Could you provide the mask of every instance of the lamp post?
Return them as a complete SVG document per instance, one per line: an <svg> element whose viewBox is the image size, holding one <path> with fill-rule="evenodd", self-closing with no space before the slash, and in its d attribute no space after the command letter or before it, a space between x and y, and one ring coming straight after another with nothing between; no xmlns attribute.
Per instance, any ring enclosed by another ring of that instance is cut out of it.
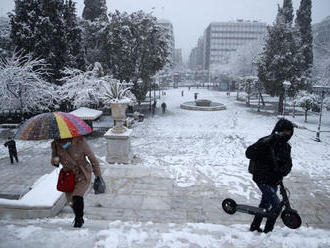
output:
<svg viewBox="0 0 330 248"><path fill-rule="evenodd" d="M283 108L282 115L285 116L285 112L286 100L287 90L290 88L291 84L289 81L284 81L282 84L284 88L285 92L284 90L284 104Z"/></svg>
<svg viewBox="0 0 330 248"><path fill-rule="evenodd" d="M319 116L318 129L317 129L315 141L320 142L320 134L322 114L323 102L325 94L330 92L330 87L328 86L313 86L313 91L321 93L321 103Z"/></svg>
<svg viewBox="0 0 330 248"><path fill-rule="evenodd" d="M258 94L258 107L257 112L260 112L260 102L261 98L260 100L261 96L261 84L259 80L255 80L255 84L257 88Z"/></svg>

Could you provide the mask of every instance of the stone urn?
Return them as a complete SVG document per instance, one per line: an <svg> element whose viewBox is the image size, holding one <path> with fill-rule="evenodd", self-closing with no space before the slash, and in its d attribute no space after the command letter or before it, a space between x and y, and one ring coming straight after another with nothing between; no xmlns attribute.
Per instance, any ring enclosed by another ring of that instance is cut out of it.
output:
<svg viewBox="0 0 330 248"><path fill-rule="evenodd" d="M127 130L126 129L123 125L123 120L125 120L126 116L126 109L128 104L126 103L111 103L111 111L113 120L115 120L115 125L111 130L112 132L118 134L123 133Z"/></svg>

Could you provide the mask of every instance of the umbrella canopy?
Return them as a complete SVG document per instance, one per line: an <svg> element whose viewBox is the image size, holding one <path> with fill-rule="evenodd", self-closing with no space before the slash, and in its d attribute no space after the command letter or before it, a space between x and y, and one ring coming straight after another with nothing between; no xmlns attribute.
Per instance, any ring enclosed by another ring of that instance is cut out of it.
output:
<svg viewBox="0 0 330 248"><path fill-rule="evenodd" d="M15 134L15 139L28 140L34 140L57 139L62 139L75 137L88 134L93 130L83 121L78 117L69 113L57 112L52 113L45 113L37 115L25 121Z"/></svg>

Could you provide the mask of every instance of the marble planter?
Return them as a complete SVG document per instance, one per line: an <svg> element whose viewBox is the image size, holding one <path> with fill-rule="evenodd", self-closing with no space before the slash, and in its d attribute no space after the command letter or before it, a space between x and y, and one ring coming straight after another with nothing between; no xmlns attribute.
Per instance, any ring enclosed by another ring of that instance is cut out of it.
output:
<svg viewBox="0 0 330 248"><path fill-rule="evenodd" d="M126 129L126 131L122 133L113 133L112 129L110 129L105 133L104 137L105 137L107 141L106 156L106 160L107 162L112 164L116 163L121 164L127 164L131 162L131 151L130 138L132 130L128 129Z"/></svg>
<svg viewBox="0 0 330 248"><path fill-rule="evenodd" d="M112 117L116 124L115 125L111 130L114 133L118 134L126 132L126 128L123 125L123 121L126 117L126 112L127 104L125 103L111 103L111 109Z"/></svg>

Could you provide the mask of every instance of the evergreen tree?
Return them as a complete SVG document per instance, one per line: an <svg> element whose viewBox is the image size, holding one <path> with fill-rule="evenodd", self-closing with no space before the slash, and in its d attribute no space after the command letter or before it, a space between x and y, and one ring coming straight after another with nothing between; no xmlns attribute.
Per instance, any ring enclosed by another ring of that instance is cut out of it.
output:
<svg viewBox="0 0 330 248"><path fill-rule="evenodd" d="M85 6L82 14L83 20L80 25L83 27L83 40L87 63L92 67L96 62L100 62L105 69L107 69L106 59L101 51L101 43L105 43L102 40L103 37L102 32L109 20L107 14L106 0L85 0L84 2Z"/></svg>
<svg viewBox="0 0 330 248"><path fill-rule="evenodd" d="M295 22L298 50L299 57L297 59L297 69L299 72L301 78L309 78L310 76L313 63L313 40L311 22L311 11L312 5L311 0L301 0L299 9L297 10Z"/></svg>
<svg viewBox="0 0 330 248"><path fill-rule="evenodd" d="M111 20L104 33L105 35L103 49L103 53L107 58L108 66L116 79L127 82L132 81L134 85L131 91L133 92L138 100L144 100L148 89L151 83L151 78L157 71L161 70L168 61L168 38L163 28L157 23L157 19L151 15L140 11L130 14L117 12L110 14Z"/></svg>
<svg viewBox="0 0 330 248"><path fill-rule="evenodd" d="M12 55L14 51L14 47L10 38L10 30L9 19L0 17L0 57L4 58Z"/></svg>
<svg viewBox="0 0 330 248"><path fill-rule="evenodd" d="M84 53L82 45L82 32L77 20L75 4L72 0L66 0L65 2L64 15L64 19L66 31L67 38L68 52L68 62L66 66L74 68L85 69L85 62Z"/></svg>
<svg viewBox="0 0 330 248"><path fill-rule="evenodd" d="M11 37L14 43L17 47L25 52L34 54L32 56L43 58L50 65L51 81L54 82L61 77L61 71L65 66L67 55L67 47L65 27L63 16L64 4L63 0L15 0L15 14L11 14L11 24L12 28Z"/></svg>
<svg viewBox="0 0 330 248"><path fill-rule="evenodd" d="M284 19L284 22L288 24L293 22L294 14L293 16L293 11L292 0L284 0L283 3L283 7L278 11L281 11Z"/></svg>
<svg viewBox="0 0 330 248"><path fill-rule="evenodd" d="M108 21L107 12L106 0L84 0L85 7L84 8L83 13L82 15L85 20L95 21L97 19L104 21Z"/></svg>
<svg viewBox="0 0 330 248"><path fill-rule="evenodd" d="M268 27L268 33L263 51L261 57L258 62L258 75L259 79L263 84L266 92L273 96L279 96L278 112L282 114L284 94L283 82L287 80L294 84L295 80L296 71L295 64L295 58L296 48L293 35L292 20L291 18L292 14L292 6L291 1L284 0L284 7L282 8L278 7L278 13L275 22L273 26ZM292 85L291 90L295 90L295 86Z"/></svg>
<svg viewBox="0 0 330 248"><path fill-rule="evenodd" d="M11 31L11 37L16 47L26 53L31 53L34 57L44 59L49 66L50 72L49 80L56 83L62 76L62 72L65 67L73 66L83 68L84 64L80 43L82 38L80 38L81 32L76 22L74 2L67 0L35 0L15 0L15 11L10 15Z"/></svg>

